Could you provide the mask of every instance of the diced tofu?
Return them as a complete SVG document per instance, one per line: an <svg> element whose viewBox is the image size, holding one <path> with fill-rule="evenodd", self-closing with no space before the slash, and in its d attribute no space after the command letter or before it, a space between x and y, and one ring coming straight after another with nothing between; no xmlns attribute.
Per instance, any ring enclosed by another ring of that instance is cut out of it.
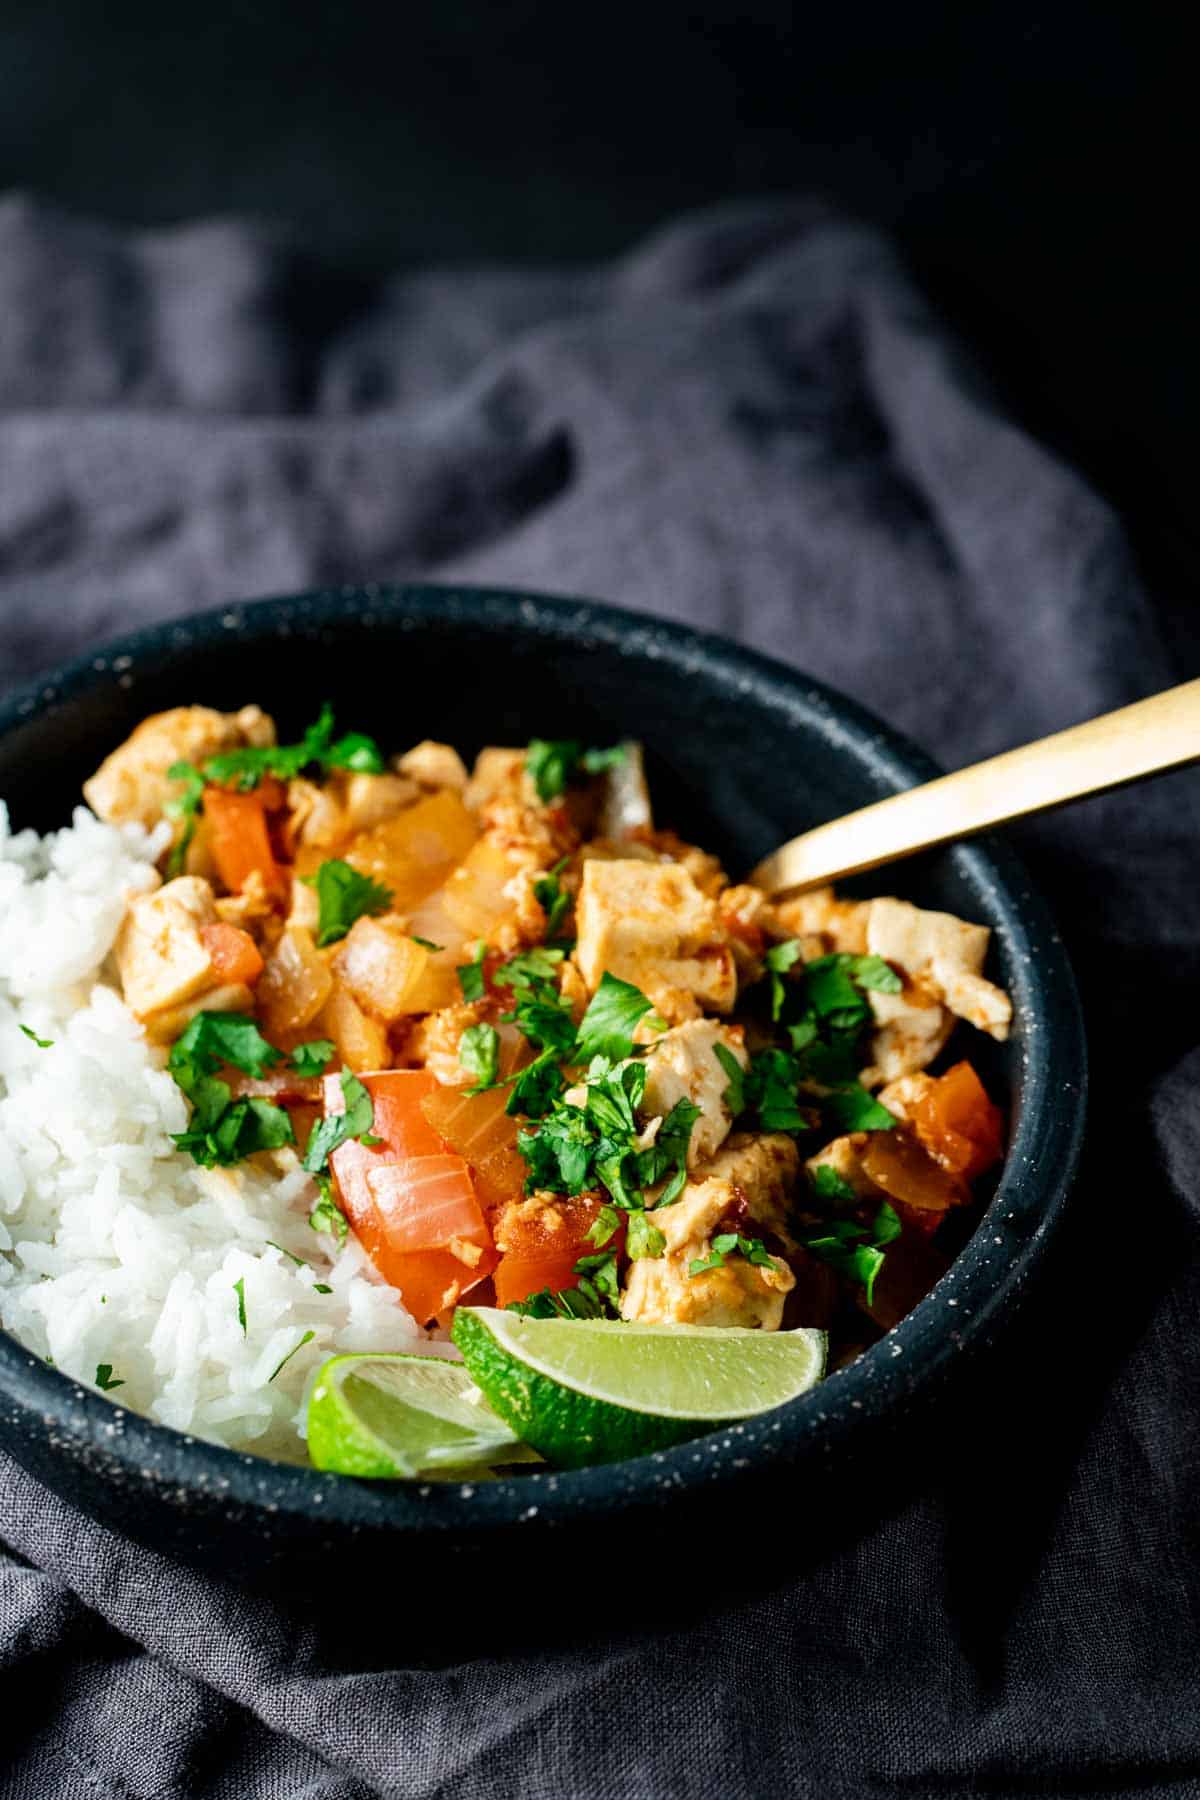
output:
<svg viewBox="0 0 1200 1800"><path fill-rule="evenodd" d="M403 775L425 788L450 788L461 794L468 783L468 773L460 756L452 746L431 740L424 740L395 760L394 767Z"/></svg>
<svg viewBox="0 0 1200 1800"><path fill-rule="evenodd" d="M728 1138L723 1148L703 1167L697 1171L696 1180L720 1179L731 1184L747 1219L771 1231L786 1244L791 1244L788 1224L799 1167L799 1154L794 1140L785 1133L751 1133L739 1132Z"/></svg>
<svg viewBox="0 0 1200 1800"><path fill-rule="evenodd" d="M692 1170L712 1157L728 1135L733 1117L723 1097L730 1080L714 1052L720 1043L744 1070L749 1064L741 1029L699 1018L670 1029L654 1040L654 1050L646 1059L647 1081L641 1110L646 1117L666 1116L680 1099L688 1099L701 1108L700 1116L694 1123L688 1151L688 1167Z"/></svg>
<svg viewBox="0 0 1200 1800"><path fill-rule="evenodd" d="M470 777L463 792L463 800L470 811L478 812L491 803L503 798L529 805L536 798L532 785L525 776L525 750L488 747L479 752Z"/></svg>
<svg viewBox="0 0 1200 1800"><path fill-rule="evenodd" d="M860 1081L869 1088L884 1082L890 1082L927 1066L942 1050L950 1037L955 1022L953 1014L926 991L910 984L899 994L871 991L868 996L876 1026L869 1043L870 1065L860 1072Z"/></svg>
<svg viewBox="0 0 1200 1800"><path fill-rule="evenodd" d="M990 937L989 928L964 922L953 915L922 909L895 898L876 898L869 903L866 950L900 966L910 977L923 983L951 1012L1001 1040L1007 1036L1012 1010L1007 994L981 976Z"/></svg>
<svg viewBox="0 0 1200 1800"><path fill-rule="evenodd" d="M738 1191L729 1179L709 1179L688 1184L678 1202L652 1212L652 1223L665 1234L666 1246L661 1256L640 1258L630 1265L621 1302L621 1317L646 1323L736 1326L774 1330L782 1323L784 1300L796 1282L785 1261L774 1256L769 1264L755 1264L736 1254L729 1255L722 1266L691 1275L691 1262L709 1257L713 1236L738 1216Z"/></svg>
<svg viewBox="0 0 1200 1800"><path fill-rule="evenodd" d="M915 1072L894 1079L878 1092L876 1099L902 1123L910 1122L919 1103L932 1091L936 1084L934 1078L923 1072Z"/></svg>
<svg viewBox="0 0 1200 1800"><path fill-rule="evenodd" d="M182 1004L213 984L213 964L201 934L201 926L215 922L217 917L211 885L198 877L182 876L147 894L132 898L115 943L115 955L125 1000L137 1017L144 1022L155 1014Z"/></svg>
<svg viewBox="0 0 1200 1800"><path fill-rule="evenodd" d="M790 935L817 938L821 943L811 956L806 946L804 960L813 960L816 955L834 952L861 954L867 950L868 913L872 902L840 900L830 886L816 888L778 903L776 911L780 924Z"/></svg>
<svg viewBox="0 0 1200 1800"><path fill-rule="evenodd" d="M459 1045L463 1032L470 1026L479 1022L481 1012L471 1005L459 1003L428 1015L418 1022L406 1043L406 1055L416 1066L425 1066L445 1087L469 1086L477 1078L463 1067L459 1059Z"/></svg>
<svg viewBox="0 0 1200 1800"><path fill-rule="evenodd" d="M332 959L334 972L362 1007L389 1023L418 1009L413 1003L430 956L428 951L411 937L401 920L391 917L379 918L366 915L359 917L335 951Z"/></svg>
<svg viewBox="0 0 1200 1800"><path fill-rule="evenodd" d="M224 714L205 707L180 707L151 716L140 723L123 745L109 755L83 787L84 798L100 818L111 823L139 822L149 828L161 820L166 803L178 790L168 778L167 771L175 762L186 761L196 765L219 753L248 746L262 747L275 743L274 721L256 706L244 707L234 714Z"/></svg>
<svg viewBox="0 0 1200 1800"><path fill-rule="evenodd" d="M720 1012L730 1010L736 998L736 973L732 954L711 899L703 895L682 865L631 860L585 862L577 908L577 944L574 958L590 990L594 992L605 972L640 987L670 1024L696 1016L702 1007Z"/></svg>

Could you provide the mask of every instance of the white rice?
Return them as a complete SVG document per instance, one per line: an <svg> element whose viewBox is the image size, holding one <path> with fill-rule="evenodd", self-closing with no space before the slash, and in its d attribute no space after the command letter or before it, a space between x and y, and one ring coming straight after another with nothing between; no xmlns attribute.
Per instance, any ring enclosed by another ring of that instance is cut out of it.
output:
<svg viewBox="0 0 1200 1800"><path fill-rule="evenodd" d="M317 1190L289 1149L228 1169L203 1170L169 1141L187 1123L188 1105L165 1068L166 1052L150 1046L119 996L107 960L129 892L155 886L153 860L164 840L137 827L111 828L80 807L71 828L40 838L30 830L13 836L0 802L0 1326L67 1374L95 1388L100 1367L110 1365L113 1399L183 1432L275 1458L303 1459L303 1397L318 1366L335 1350L411 1350L422 1336L394 1291L378 1279L353 1236L340 1252L307 1224ZM41 1049L18 1028L23 1023L53 1046ZM245 1331L239 1321L237 1281L244 1283Z"/></svg>

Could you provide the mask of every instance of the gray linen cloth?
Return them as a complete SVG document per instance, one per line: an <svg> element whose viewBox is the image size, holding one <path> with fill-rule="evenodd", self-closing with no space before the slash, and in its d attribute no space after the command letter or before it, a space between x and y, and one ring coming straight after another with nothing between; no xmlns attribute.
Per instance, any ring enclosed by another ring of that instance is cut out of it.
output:
<svg viewBox="0 0 1200 1800"><path fill-rule="evenodd" d="M1111 511L1004 414L877 235L804 202L752 205L681 221L613 265L577 271L458 270L347 284L268 229L223 222L136 236L70 220L20 200L0 203L0 678L9 683L119 628L240 597L333 582L424 574L581 592L725 631L844 687L954 765L1182 679ZM1080 809L1021 835L1061 918L1082 979L1095 1059L1092 1146L1076 1206L1034 1317L974 1380L952 1430L925 1447L906 1496L825 1543L766 1543L766 1581L652 1630L622 1628L621 1576L602 1597L584 1571L575 1602L539 1645L536 1629L420 1663L398 1619L392 1651L356 1660L306 1616L166 1564L52 1499L0 1454L0 1793L25 1799L423 1796L668 1800L674 1796L1193 1795L1200 1791L1196 1407L1199 1396L1196 780L1188 774Z"/></svg>

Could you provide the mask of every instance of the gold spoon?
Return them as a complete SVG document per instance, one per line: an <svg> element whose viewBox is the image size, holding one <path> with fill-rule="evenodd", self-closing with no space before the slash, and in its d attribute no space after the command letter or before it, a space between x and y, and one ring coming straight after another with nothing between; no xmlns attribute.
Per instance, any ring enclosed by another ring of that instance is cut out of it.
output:
<svg viewBox="0 0 1200 1800"><path fill-rule="evenodd" d="M775 896L835 881L984 830L1200 760L1200 678L906 791L817 827L787 842L757 866L749 880Z"/></svg>

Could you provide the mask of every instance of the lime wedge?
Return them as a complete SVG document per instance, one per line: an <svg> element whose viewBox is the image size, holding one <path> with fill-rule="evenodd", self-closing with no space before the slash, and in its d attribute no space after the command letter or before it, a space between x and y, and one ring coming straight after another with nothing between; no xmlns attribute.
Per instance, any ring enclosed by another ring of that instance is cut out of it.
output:
<svg viewBox="0 0 1200 1800"><path fill-rule="evenodd" d="M771 1410L812 1387L824 1374L827 1334L812 1328L770 1333L750 1329L638 1324L618 1321L537 1319L491 1308L459 1307L452 1332L468 1370L494 1410L526 1442L559 1467L576 1467L640 1454L692 1438L723 1423Z"/></svg>
<svg viewBox="0 0 1200 1800"><path fill-rule="evenodd" d="M451 1471L481 1472L488 1464L538 1460L487 1405L464 1364L438 1357L398 1354L347 1354L330 1359L319 1372L308 1403L308 1449L316 1468L361 1477L391 1478L439 1475Z"/></svg>

